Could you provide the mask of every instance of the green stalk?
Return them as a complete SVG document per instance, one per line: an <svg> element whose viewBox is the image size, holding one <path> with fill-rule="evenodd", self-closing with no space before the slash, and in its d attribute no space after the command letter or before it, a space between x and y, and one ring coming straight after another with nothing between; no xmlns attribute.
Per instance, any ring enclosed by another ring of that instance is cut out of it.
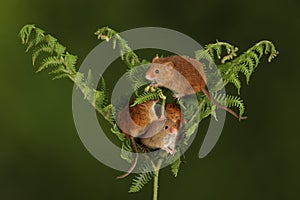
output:
<svg viewBox="0 0 300 200"><path fill-rule="evenodd" d="M157 200L158 198L158 190L159 174L160 168L163 161L163 158L162 158L160 159L159 159L156 166L155 167L154 163L152 163L154 171L154 175L153 190L153 200Z"/></svg>

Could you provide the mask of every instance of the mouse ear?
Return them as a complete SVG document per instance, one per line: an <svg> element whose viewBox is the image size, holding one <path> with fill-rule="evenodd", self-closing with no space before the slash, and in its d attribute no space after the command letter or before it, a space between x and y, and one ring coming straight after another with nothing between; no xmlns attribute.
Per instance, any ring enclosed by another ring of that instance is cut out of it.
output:
<svg viewBox="0 0 300 200"><path fill-rule="evenodd" d="M159 58L158 54L155 54L157 55L153 58L152 63L158 60Z"/></svg>
<svg viewBox="0 0 300 200"><path fill-rule="evenodd" d="M167 71L168 70L172 68L173 68L174 64L172 61L170 61L165 63L162 65L166 66Z"/></svg>

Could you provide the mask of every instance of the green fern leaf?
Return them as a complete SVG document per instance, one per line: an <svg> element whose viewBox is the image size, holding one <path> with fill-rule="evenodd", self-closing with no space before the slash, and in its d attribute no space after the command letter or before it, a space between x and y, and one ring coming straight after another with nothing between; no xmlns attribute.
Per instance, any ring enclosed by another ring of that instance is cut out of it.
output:
<svg viewBox="0 0 300 200"><path fill-rule="evenodd" d="M65 52L66 51L66 47L65 47L62 45L58 43L57 42L54 48L54 50L58 56L62 56Z"/></svg>
<svg viewBox="0 0 300 200"><path fill-rule="evenodd" d="M53 48L55 48L56 42L57 44L57 39L54 37L50 35L46 35L45 38L46 43Z"/></svg>
<svg viewBox="0 0 300 200"><path fill-rule="evenodd" d="M240 97L236 96L222 94L214 93L212 95L215 100L222 105L223 105L230 108L231 107L235 107L239 109L239 116L242 117L245 111L245 107L243 101Z"/></svg>
<svg viewBox="0 0 300 200"><path fill-rule="evenodd" d="M55 56L50 56L52 57L48 57L44 59L41 65L38 69L37 72L39 72L51 66L57 66L63 64L61 57Z"/></svg>
<svg viewBox="0 0 300 200"><path fill-rule="evenodd" d="M151 181L153 177L153 173L148 172L146 173L141 173L136 176L133 180L132 186L130 187L129 192L130 193L134 193L140 191L147 183Z"/></svg>
<svg viewBox="0 0 300 200"><path fill-rule="evenodd" d="M33 65L35 65L36 60L41 53L44 52L51 54L53 53L53 48L49 46L46 44L42 44L39 48L35 49L32 55L32 61Z"/></svg>
<svg viewBox="0 0 300 200"><path fill-rule="evenodd" d="M106 93L104 91L100 91L96 90L94 96L95 94L94 99L95 105L98 109L102 109L105 105L106 101Z"/></svg>
<svg viewBox="0 0 300 200"><path fill-rule="evenodd" d="M132 107L138 104L140 104L148 101L155 100L159 99L159 94L155 92L154 93L150 92L144 92L143 94L136 98L134 102L131 106Z"/></svg>
<svg viewBox="0 0 300 200"><path fill-rule="evenodd" d="M100 82L100 91L106 92L107 88L106 90L106 83L104 78L101 74L100 77L101 75Z"/></svg>
<svg viewBox="0 0 300 200"><path fill-rule="evenodd" d="M181 162L180 156L173 164L172 162L171 168L172 174L173 172L174 177L177 177L179 170Z"/></svg>
<svg viewBox="0 0 300 200"><path fill-rule="evenodd" d="M31 50L33 46L34 47L36 43L36 39L34 39L26 43L28 44L28 45L25 51L26 53L29 52L30 48Z"/></svg>
<svg viewBox="0 0 300 200"><path fill-rule="evenodd" d="M59 74L55 76L53 76L55 77L51 79L54 80L65 78L68 78L69 77L68 74Z"/></svg>
<svg viewBox="0 0 300 200"><path fill-rule="evenodd" d="M64 58L65 66L66 64L67 68L69 68L72 72L76 72L75 65L77 61L77 58L79 57L70 54L67 52Z"/></svg>
<svg viewBox="0 0 300 200"><path fill-rule="evenodd" d="M245 111L245 109L244 104L242 99L239 98L241 97L227 95L226 100L226 107L237 107L239 110L239 116L242 117Z"/></svg>
<svg viewBox="0 0 300 200"><path fill-rule="evenodd" d="M113 41L113 48L114 50L116 46L118 43L119 49L119 53L120 51L121 58L129 68L132 68L139 65L141 63L137 55L132 51L127 42L127 41L120 37L120 35L115 31L106 26L99 29L95 32L95 35L97 35L97 38L109 42L109 41L114 35L115 39Z"/></svg>
<svg viewBox="0 0 300 200"><path fill-rule="evenodd" d="M44 35L45 37L44 33L45 33L42 29L36 28L35 29L35 34L36 32L35 39L35 46L37 46L39 44L44 41Z"/></svg>
<svg viewBox="0 0 300 200"><path fill-rule="evenodd" d="M225 85L230 82L233 83L238 89L240 86L240 81L239 81L237 76L238 72L241 72L246 76L247 84L249 84L250 78L256 68L258 67L259 61L264 54L270 54L268 60L269 62L275 57L278 55L278 51L276 51L275 46L269 41L264 40L259 42L252 47L244 53L235 59L231 61L224 64L218 66L222 74Z"/></svg>
<svg viewBox="0 0 300 200"><path fill-rule="evenodd" d="M57 65L57 68L49 72L49 74L56 74L65 73L65 67L63 65L59 65L58 67Z"/></svg>
<svg viewBox="0 0 300 200"><path fill-rule="evenodd" d="M145 165L141 167L141 170L142 172L136 176L135 177L133 180L132 184L129 190L130 193L134 193L140 191L147 183L151 181L154 175L152 171L148 172L151 168L148 162L147 161L143 164Z"/></svg>
<svg viewBox="0 0 300 200"><path fill-rule="evenodd" d="M230 44L225 42L221 42L217 41L216 43L206 45L205 47L205 51L210 54L211 57L214 58L214 52L216 53L217 57L217 58L221 60L221 63L224 63L229 60L233 59L234 56L236 56L236 52L238 51L238 48ZM222 58L222 47L225 47L227 55Z"/></svg>
<svg viewBox="0 0 300 200"><path fill-rule="evenodd" d="M232 74L231 75L227 81L231 83L237 88L238 92L239 95L240 93L241 83L238 77L238 74L236 73ZM226 82L225 83L226 85Z"/></svg>
<svg viewBox="0 0 300 200"><path fill-rule="evenodd" d="M26 25L20 30L19 35L21 39L22 44L27 44L29 40L30 36L32 32L32 29L33 31L35 29L35 25L33 24L29 24L27 25Z"/></svg>
<svg viewBox="0 0 300 200"><path fill-rule="evenodd" d="M44 31L40 29L35 27L34 30L35 34L33 39L29 41L26 42L27 46L26 50L24 51L27 52L31 49L32 49L32 47L36 46L42 42L43 40L44 42ZM32 28L31 31L33 30ZM29 34L28 37L29 39Z"/></svg>
<svg viewBox="0 0 300 200"><path fill-rule="evenodd" d="M120 155L122 159L126 160L128 163L132 163L133 162L133 158L132 153L133 152L130 141L128 138L124 138L126 139L122 142L121 155Z"/></svg>
<svg viewBox="0 0 300 200"><path fill-rule="evenodd" d="M111 132L115 134L118 138L120 141L124 141L125 139L125 135L123 133L122 134L115 123L113 126L113 128L111 128Z"/></svg>

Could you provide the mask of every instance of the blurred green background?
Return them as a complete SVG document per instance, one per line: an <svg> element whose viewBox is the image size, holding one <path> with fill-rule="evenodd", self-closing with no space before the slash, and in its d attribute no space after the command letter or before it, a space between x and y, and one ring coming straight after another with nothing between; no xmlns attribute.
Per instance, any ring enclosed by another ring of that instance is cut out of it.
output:
<svg viewBox="0 0 300 200"><path fill-rule="evenodd" d="M267 63L265 57L253 76L249 86L243 85L241 96L245 100L247 120L240 123L232 117L228 116L221 138L211 153L204 159L198 159L198 152L204 135L200 134L186 154L186 159L177 178L173 178L168 168L162 170L160 182L160 199L228 199L232 200L249 199L299 199L300 177L299 145L300 138L299 124L297 115L299 110L299 76L300 70L298 60L300 53L299 42L300 26L299 1L287 0L283 1L261 0L241 1L155 1L90 1L54 0L50 1L30 0L1 1L0 8L0 48L1 62L0 135L0 199L6 200L65 199L87 199L91 200L102 199L152 199L152 184L147 185L143 191L136 194L126 193L131 183L131 178L120 180L114 178L121 173L103 165L89 154L79 139L73 122L71 104L72 83L68 80L52 81L47 73L36 74L32 68L30 55L24 53L25 48L20 42L18 35L20 28L27 23L33 23L55 36L73 53L79 56L79 65L84 58L99 42L93 34L97 28L107 25L119 31L146 26L154 26L170 28L188 35L203 45L213 42L217 39L237 45L240 53L262 39L272 40L280 52L279 56L271 63Z"/></svg>

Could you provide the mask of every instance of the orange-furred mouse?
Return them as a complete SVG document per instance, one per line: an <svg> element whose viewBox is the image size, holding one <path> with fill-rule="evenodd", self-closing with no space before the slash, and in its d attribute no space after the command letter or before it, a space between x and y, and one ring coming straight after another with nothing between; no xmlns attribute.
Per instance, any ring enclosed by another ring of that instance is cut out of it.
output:
<svg viewBox="0 0 300 200"><path fill-rule="evenodd" d="M128 171L123 175L116 178L123 178L127 176L132 172L136 165L137 164L138 156L137 148L135 142L134 137L138 137L144 133L147 128L153 121L158 120L158 116L156 115L155 108L157 101L150 101L140 104L138 104L132 107L129 105L126 106L116 114L116 121L118 126L125 135L130 138L130 140L135 156L134 161L132 165Z"/></svg>
<svg viewBox="0 0 300 200"><path fill-rule="evenodd" d="M152 63L148 70L147 70L145 78L151 81L157 82L153 86L160 87L164 87L174 91L176 93L174 97L179 98L188 95L194 94L198 92L202 92L206 95L209 100L219 108L221 108L232 114L234 116L239 119L244 119L247 117L240 117L232 110L220 104L213 98L210 95L206 88L206 77L201 63L195 59L174 55L176 56L169 56L171 57L159 58L157 55L152 61Z"/></svg>
<svg viewBox="0 0 300 200"><path fill-rule="evenodd" d="M180 125L181 122L184 121L184 120L182 116L180 107L175 103L167 103L165 106L165 108L166 118L173 121L175 123L179 125Z"/></svg>
<svg viewBox="0 0 300 200"><path fill-rule="evenodd" d="M165 106L165 110L166 120L163 128L161 128L159 132L152 133L152 128L149 128L149 129L141 139L140 142L146 146L150 148L159 148L164 150L168 152L169 153L173 154L176 152L175 148L179 132L181 125L182 118L181 114L181 110L180 108L177 104L173 103L167 103ZM150 137L146 136L150 135ZM157 129L154 130L157 131Z"/></svg>

